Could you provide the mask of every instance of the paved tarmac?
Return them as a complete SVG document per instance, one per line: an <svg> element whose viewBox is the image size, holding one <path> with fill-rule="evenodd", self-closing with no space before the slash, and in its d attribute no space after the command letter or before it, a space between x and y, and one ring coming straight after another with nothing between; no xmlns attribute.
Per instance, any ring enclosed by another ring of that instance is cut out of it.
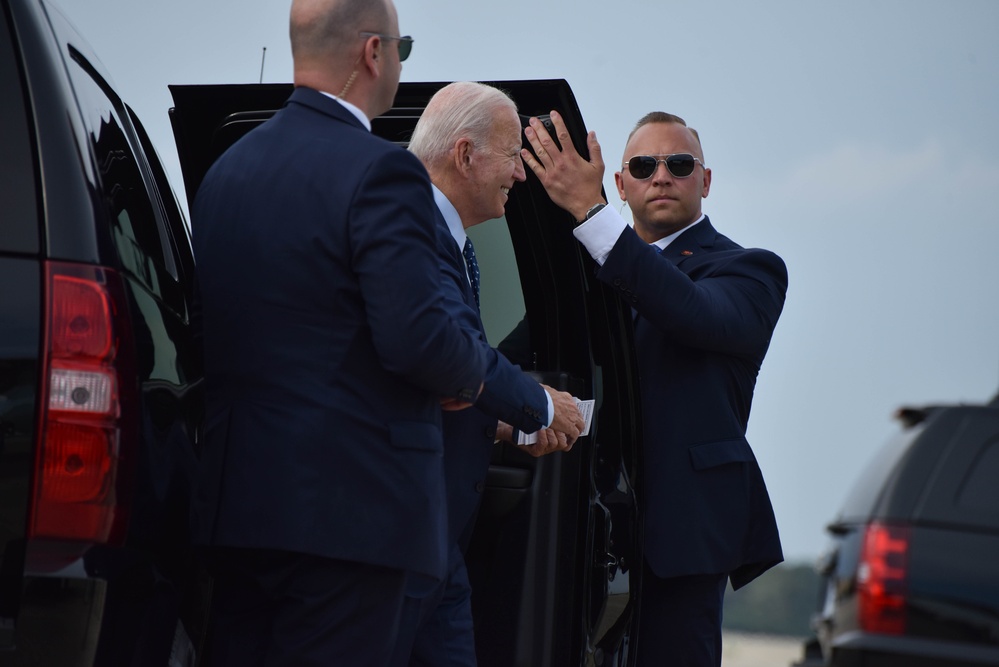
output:
<svg viewBox="0 0 999 667"><path fill-rule="evenodd" d="M726 631L723 635L722 667L787 667L802 656L802 640L798 638L779 637Z"/></svg>

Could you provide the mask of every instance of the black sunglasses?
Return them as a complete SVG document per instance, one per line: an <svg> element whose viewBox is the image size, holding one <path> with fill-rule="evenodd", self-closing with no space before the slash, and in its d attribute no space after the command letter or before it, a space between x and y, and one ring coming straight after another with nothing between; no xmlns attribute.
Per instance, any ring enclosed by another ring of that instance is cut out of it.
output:
<svg viewBox="0 0 999 667"><path fill-rule="evenodd" d="M625 164L631 176L640 180L644 180L653 176L660 162L664 164L671 175L676 178L684 178L689 176L693 173L696 163L700 163L703 167L703 162L689 153L680 153L665 155L640 155L630 158Z"/></svg>
<svg viewBox="0 0 999 667"><path fill-rule="evenodd" d="M370 37L377 36L383 39L398 41L398 46L400 62L404 61L408 58L412 51L413 39L411 36L394 36L385 34L370 32L361 32L360 35L364 37Z"/></svg>

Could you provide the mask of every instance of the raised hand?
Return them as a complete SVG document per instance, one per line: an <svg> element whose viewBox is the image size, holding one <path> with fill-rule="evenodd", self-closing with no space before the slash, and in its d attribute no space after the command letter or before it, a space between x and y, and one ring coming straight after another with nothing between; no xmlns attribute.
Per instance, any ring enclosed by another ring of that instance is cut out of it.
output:
<svg viewBox="0 0 999 667"><path fill-rule="evenodd" d="M536 118L531 118L524 133L535 153L525 148L520 151L523 160L539 179L552 201L570 213L578 221L583 219L589 209L597 203L606 203L601 193L605 167L600 146L593 131L586 136L591 160L586 160L575 150L564 122L555 110L550 115L559 142L564 149L559 149L541 122Z"/></svg>

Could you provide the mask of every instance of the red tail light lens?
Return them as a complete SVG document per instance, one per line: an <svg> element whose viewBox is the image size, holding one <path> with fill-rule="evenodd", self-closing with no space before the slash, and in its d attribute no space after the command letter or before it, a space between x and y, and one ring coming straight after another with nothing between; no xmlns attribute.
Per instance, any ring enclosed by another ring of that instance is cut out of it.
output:
<svg viewBox="0 0 999 667"><path fill-rule="evenodd" d="M47 499L61 503L76 503L102 500L110 492L107 483L113 460L108 454L116 449L113 430L102 429L55 422L51 424L47 434L45 457L43 463L43 477L48 482Z"/></svg>
<svg viewBox="0 0 999 667"><path fill-rule="evenodd" d="M104 429L88 425L77 425L54 422L48 425L42 462L41 493L36 507L33 536L93 542L107 541L113 521L115 456L117 441L114 429Z"/></svg>
<svg viewBox="0 0 999 667"><path fill-rule="evenodd" d="M88 360L104 360L113 355L112 312L110 297L105 286L93 280L58 273L51 276L52 282L50 348L54 358L69 358L78 357Z"/></svg>
<svg viewBox="0 0 999 667"><path fill-rule="evenodd" d="M858 571L858 597L859 601L858 620L862 630L873 633L897 635L904 634L906 625L906 576L909 541L908 527L874 522L867 526L863 541L860 565Z"/></svg>
<svg viewBox="0 0 999 667"><path fill-rule="evenodd" d="M41 417L30 526L30 538L105 544L118 538L125 520L118 481L124 439L133 438L134 410L124 410L122 404L130 401L131 385L123 389L134 368L127 321L124 315L124 291L119 275L105 268L50 262L47 279L48 307L46 330L47 351L42 381L47 398Z"/></svg>

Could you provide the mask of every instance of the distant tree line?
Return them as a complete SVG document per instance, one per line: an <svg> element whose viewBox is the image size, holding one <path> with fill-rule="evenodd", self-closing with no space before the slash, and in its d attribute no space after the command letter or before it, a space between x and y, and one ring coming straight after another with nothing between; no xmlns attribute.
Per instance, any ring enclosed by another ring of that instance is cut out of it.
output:
<svg viewBox="0 0 999 667"><path fill-rule="evenodd" d="M814 566L805 564L781 564L765 573L748 585L738 591L732 591L730 586L725 598L723 628L738 631L797 637L806 637L812 635L810 620L817 609L820 580Z"/></svg>

